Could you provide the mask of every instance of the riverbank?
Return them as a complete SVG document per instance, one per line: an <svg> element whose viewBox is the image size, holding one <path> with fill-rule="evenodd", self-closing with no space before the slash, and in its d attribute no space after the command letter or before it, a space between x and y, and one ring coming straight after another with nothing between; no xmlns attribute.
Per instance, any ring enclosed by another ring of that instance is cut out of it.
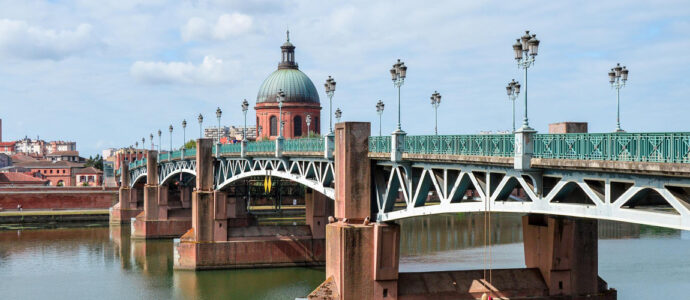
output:
<svg viewBox="0 0 690 300"><path fill-rule="evenodd" d="M4 211L0 212L0 225L4 225L0 229L15 229L17 226L21 228L26 225L37 225L66 224L99 223L103 223L107 224L109 217L109 209L86 209L84 210L34 210L12 211ZM12 228L7 228L8 225Z"/></svg>

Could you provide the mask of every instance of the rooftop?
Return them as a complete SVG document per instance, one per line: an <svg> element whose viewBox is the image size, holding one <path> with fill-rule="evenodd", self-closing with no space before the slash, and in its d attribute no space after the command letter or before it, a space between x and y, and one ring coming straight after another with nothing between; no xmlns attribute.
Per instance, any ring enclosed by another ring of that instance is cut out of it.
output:
<svg viewBox="0 0 690 300"><path fill-rule="evenodd" d="M87 167L83 168L79 168L74 170L73 173L76 174L99 174L103 173L102 171L97 169L93 167Z"/></svg>

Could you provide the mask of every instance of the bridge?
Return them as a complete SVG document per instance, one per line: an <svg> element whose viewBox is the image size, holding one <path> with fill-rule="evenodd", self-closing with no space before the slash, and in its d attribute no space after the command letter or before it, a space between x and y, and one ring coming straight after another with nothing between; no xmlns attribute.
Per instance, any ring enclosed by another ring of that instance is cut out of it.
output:
<svg viewBox="0 0 690 300"><path fill-rule="evenodd" d="M597 275L596 220L602 219L690 230L690 133L587 133L541 134L531 131L519 131L509 134L407 136L399 133L388 136L370 136L369 123L337 123L335 134L321 138L248 142L230 145L211 145L211 139L198 139L199 149L189 149L160 154L149 150L148 159L130 163L121 172L123 189L117 215L124 215L127 208L137 213L145 224L148 204L127 207L137 193L125 191L144 188L144 202L166 204L157 193L161 187L175 180L188 184L196 178L191 215L175 234L183 235L176 247L176 268L197 269L227 267L313 265L325 260L328 279L313 295L327 290L345 299L372 299L432 295L430 290L406 290L401 283L417 280L415 276L398 272L399 227L390 221L424 215L463 212L506 212L526 214L523 221L527 271L537 268L543 281L543 291L530 291L531 295L594 295L596 299L615 299L615 295ZM302 184L311 191L307 203L307 222L312 233L256 234L263 244L270 234L289 238L270 240L271 259L239 258L238 237L247 238L247 232L233 228L231 219L244 217L242 201L227 200L227 189L243 179L257 176L277 177ZM489 292L495 295L516 296L519 292L480 280L473 293Z"/></svg>

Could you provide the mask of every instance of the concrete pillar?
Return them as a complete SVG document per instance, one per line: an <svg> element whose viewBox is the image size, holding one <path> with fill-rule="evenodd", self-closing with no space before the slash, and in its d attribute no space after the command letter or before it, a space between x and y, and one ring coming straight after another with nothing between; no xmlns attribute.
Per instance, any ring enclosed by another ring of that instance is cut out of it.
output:
<svg viewBox="0 0 690 300"><path fill-rule="evenodd" d="M321 239L325 238L325 227L327 223L327 217L333 215L333 200L328 199L325 195L307 188L305 195L305 200L306 222L310 227L313 239Z"/></svg>
<svg viewBox="0 0 690 300"><path fill-rule="evenodd" d="M533 137L536 133L536 131L530 128L527 129L521 128L515 132L514 159L514 168L517 170L531 170L531 159L533 155L534 149Z"/></svg>
<svg viewBox="0 0 690 300"><path fill-rule="evenodd" d="M150 158L147 161L147 181L144 187L144 212L145 220L159 220L158 187L158 178L157 155L155 150L148 150L147 156Z"/></svg>
<svg viewBox="0 0 690 300"><path fill-rule="evenodd" d="M275 157L282 157L283 147L284 139L283 137L279 137L275 139Z"/></svg>
<svg viewBox="0 0 690 300"><path fill-rule="evenodd" d="M213 203L214 217L213 226L214 230L213 235L213 241L227 241L227 233L228 219L229 217L227 213L227 193L220 191L214 191Z"/></svg>
<svg viewBox="0 0 690 300"><path fill-rule="evenodd" d="M158 186L158 219L161 220L167 220L168 212L168 204L169 190L169 186L165 185L162 185Z"/></svg>
<svg viewBox="0 0 690 300"><path fill-rule="evenodd" d="M214 216L213 165L214 159L212 153L213 143L212 139L203 138L197 140L196 164L197 163L196 189L193 193L192 200L192 225L194 241L200 242L203 241L213 241L214 233Z"/></svg>
<svg viewBox="0 0 690 300"><path fill-rule="evenodd" d="M398 224L370 223L364 219L372 215L371 183L370 178L371 167L368 159L361 159L368 156L368 139L370 132L370 123L345 122L336 124L335 133L336 196L335 215L339 221L326 226L326 280L334 282L338 299L346 300L353 299L397 299L398 266L400 230ZM319 293L318 288L313 294Z"/></svg>
<svg viewBox="0 0 690 300"><path fill-rule="evenodd" d="M335 137L333 134L329 134L324 136L324 158L329 159L333 158L333 152L335 148Z"/></svg>
<svg viewBox="0 0 690 300"><path fill-rule="evenodd" d="M595 294L599 292L598 265L598 240L597 219L592 219L559 217L540 215L523 216L523 232L525 263L527 268L539 268L549 288L549 295L567 295L571 296Z"/></svg>
<svg viewBox="0 0 690 300"><path fill-rule="evenodd" d="M391 140L391 161L396 162L402 161L402 155L404 151L406 133L402 131L396 131L392 133Z"/></svg>
<svg viewBox="0 0 690 300"><path fill-rule="evenodd" d="M130 180L129 167L127 163L123 163L121 167L121 185L119 189L119 199L120 209L130 209L131 190L130 185Z"/></svg>
<svg viewBox="0 0 690 300"><path fill-rule="evenodd" d="M190 208L191 206L192 192L192 187L186 186L180 186L180 200L182 208Z"/></svg>

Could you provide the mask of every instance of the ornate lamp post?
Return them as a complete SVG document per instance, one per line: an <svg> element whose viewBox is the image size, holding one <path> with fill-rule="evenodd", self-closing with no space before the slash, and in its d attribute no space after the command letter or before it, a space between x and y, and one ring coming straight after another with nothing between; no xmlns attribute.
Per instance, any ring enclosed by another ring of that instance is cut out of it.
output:
<svg viewBox="0 0 690 300"><path fill-rule="evenodd" d="M377 113L379 116L379 136L383 135L382 134L382 115L384 111L385 105L383 101L381 100L379 100L376 105L376 109Z"/></svg>
<svg viewBox="0 0 690 300"><path fill-rule="evenodd" d="M513 79L506 87L507 94L509 98L509 99L512 103L512 112L513 110L512 117L512 130L514 133L516 129L515 126L515 101L517 98L520 92L520 86L519 82L518 82Z"/></svg>
<svg viewBox="0 0 690 300"><path fill-rule="evenodd" d="M172 138L173 126L171 125L169 125L170 141L170 151L171 155L170 153L171 156L173 151L172 148ZM169 158L172 158L170 155Z"/></svg>
<svg viewBox="0 0 690 300"><path fill-rule="evenodd" d="M159 138L158 148L159 154L161 150L161 139L162 131L159 129L157 133Z"/></svg>
<svg viewBox="0 0 690 300"><path fill-rule="evenodd" d="M334 93L336 85L336 83L334 79L330 76L329 76L324 85L325 86L326 94L329 98L329 117L329 129L329 133L333 133L332 126L332 100Z"/></svg>
<svg viewBox="0 0 690 300"><path fill-rule="evenodd" d="M153 133L150 134L151 150L154 150L154 144L153 137Z"/></svg>
<svg viewBox="0 0 690 300"><path fill-rule="evenodd" d="M248 101L245 99L244 99L241 106L242 107L242 111L244 115L244 120L243 137L243 141L246 141L246 126L247 128L246 122L246 118L249 105Z"/></svg>
<svg viewBox="0 0 690 300"><path fill-rule="evenodd" d="M342 112L340 108L337 108L335 112L335 117L338 123L339 123L342 115Z"/></svg>
<svg viewBox="0 0 690 300"><path fill-rule="evenodd" d="M398 116L397 131L402 133L401 124L401 114L400 112L401 108L401 104L400 93L401 87L404 83L404 80L406 76L406 72L407 68L404 64L399 58L390 71L390 72L394 86L398 88Z"/></svg>
<svg viewBox="0 0 690 300"><path fill-rule="evenodd" d="M625 132L621 129L620 122L620 89L625 86L627 81L629 70L624 66L621 67L619 62L609 73L608 72L610 85L617 90L617 123L616 132Z"/></svg>
<svg viewBox="0 0 690 300"><path fill-rule="evenodd" d="M517 40L513 47L514 52L518 67L525 70L524 84L525 82L524 103L525 106L524 111L524 118L521 130L532 130L529 126L527 108L528 110L527 101L527 80L528 68L534 64L538 52L538 48L540 41L536 38L536 34L529 35L529 31L526 31L524 35Z"/></svg>
<svg viewBox="0 0 690 300"><path fill-rule="evenodd" d="M187 124L186 119L183 119L182 123L183 133L183 145L182 149L184 150L186 148L185 143L186 145L186 128Z"/></svg>
<svg viewBox="0 0 690 300"><path fill-rule="evenodd" d="M218 107L216 111L216 115L218 122L218 126L217 135L218 139L217 143L221 144L220 143L220 138L221 122L222 110Z"/></svg>
<svg viewBox="0 0 690 300"><path fill-rule="evenodd" d="M199 124L199 137L201 140L202 136L202 131L203 115L201 114L199 114L197 119Z"/></svg>
<svg viewBox="0 0 690 300"><path fill-rule="evenodd" d="M310 135L311 116L310 114L307 114L306 118L306 122L308 129L307 137L311 136Z"/></svg>
<svg viewBox="0 0 690 300"><path fill-rule="evenodd" d="M435 135L438 135L437 120L437 110L440 105L441 101L441 94L436 91L430 96L432 108L433 107L434 107L435 115Z"/></svg>
<svg viewBox="0 0 690 300"><path fill-rule="evenodd" d="M278 103L279 109L279 134L278 138L281 139L283 138L283 127L282 112L282 108L285 97L285 94L281 88L277 94L276 99Z"/></svg>

